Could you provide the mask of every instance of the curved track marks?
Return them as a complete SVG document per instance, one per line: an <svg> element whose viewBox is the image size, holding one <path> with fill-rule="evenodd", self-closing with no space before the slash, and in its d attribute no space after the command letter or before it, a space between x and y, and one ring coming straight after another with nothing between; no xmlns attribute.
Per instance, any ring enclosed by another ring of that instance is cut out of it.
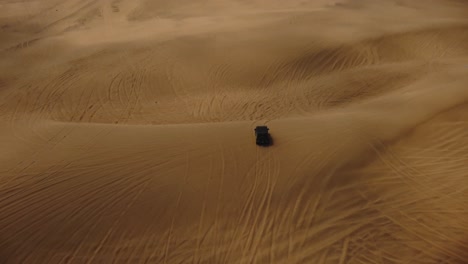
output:
<svg viewBox="0 0 468 264"><path fill-rule="evenodd" d="M417 79L438 70L432 66L446 60L468 54L468 48L465 44L467 28L461 24L439 29L424 29L334 46L319 44L311 44L296 52L295 58L284 58L280 56L263 65L262 75L256 80L240 80L243 70L239 64L218 63L229 55L217 54L206 58L207 63L198 62L190 47L178 40L155 44L149 42L135 47L124 45L98 51L89 56L73 61L81 61L56 76L35 84L34 93L38 93L37 102L47 101L47 105L36 105L23 112L60 121L135 124L157 124L213 122L252 120L265 120L300 115L320 109L324 110L403 88ZM21 92L11 92L19 97L32 88L21 88ZM206 41L214 41L210 36ZM218 48L213 42L208 44ZM203 37L196 45L203 42Z"/></svg>
<svg viewBox="0 0 468 264"><path fill-rule="evenodd" d="M7 59L0 61L0 259L5 263L394 263L464 263L468 259L466 241L468 223L466 169L468 156L466 119L468 47L466 16L452 10L448 1L434 6L428 1L425 8L387 1L381 3L385 12L366 0L342 6L313 9L319 1L285 2L273 10L266 2L239 1L223 2L208 0L193 4L182 2L111 0L92 2L43 0L48 3L29 14L31 20L10 24L7 44L26 43L0 53ZM267 149L255 146L254 126L268 123L275 144ZM28 1L23 7L41 3ZM30 45L23 41L39 39Z"/></svg>

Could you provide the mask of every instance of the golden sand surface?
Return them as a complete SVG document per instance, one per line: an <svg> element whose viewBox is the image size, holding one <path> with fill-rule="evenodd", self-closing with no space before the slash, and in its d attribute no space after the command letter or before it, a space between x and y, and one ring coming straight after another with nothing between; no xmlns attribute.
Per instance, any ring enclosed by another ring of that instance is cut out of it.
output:
<svg viewBox="0 0 468 264"><path fill-rule="evenodd" d="M442 0L171 0L0 0L0 263L167 263L312 263L468 263L468 63L468 1ZM253 128L258 125L268 125L274 144L269 147L257 147Z"/></svg>

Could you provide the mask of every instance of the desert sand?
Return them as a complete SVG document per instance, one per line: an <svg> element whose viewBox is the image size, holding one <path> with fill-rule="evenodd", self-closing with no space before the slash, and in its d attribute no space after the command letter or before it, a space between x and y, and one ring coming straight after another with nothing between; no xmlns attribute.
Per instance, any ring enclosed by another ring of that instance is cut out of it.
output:
<svg viewBox="0 0 468 264"><path fill-rule="evenodd" d="M287 263L468 263L468 53L468 2L451 0L341 0L182 0L174 1L152 0L0 0L0 263ZM254 127L268 124L274 143L271 147L256 147Z"/></svg>

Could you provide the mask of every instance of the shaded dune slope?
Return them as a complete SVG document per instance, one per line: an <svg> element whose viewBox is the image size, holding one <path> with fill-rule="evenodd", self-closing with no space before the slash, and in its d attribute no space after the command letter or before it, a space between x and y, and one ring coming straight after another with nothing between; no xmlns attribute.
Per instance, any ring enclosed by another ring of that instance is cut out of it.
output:
<svg viewBox="0 0 468 264"><path fill-rule="evenodd" d="M39 111L41 115L58 121L143 124L231 121L269 119L316 111L318 106L332 106L363 94L386 92L401 88L422 75L431 73L430 68L435 67L440 60L468 56L468 27L462 24L439 29L424 29L375 38L337 47L322 47L313 43L296 52L301 54L283 58L281 54L289 54L287 47L278 47L277 51L263 54L256 67L247 73L242 65L246 65L251 58L245 58L235 64L229 64L229 55L211 51L224 49L209 38L184 38L159 44L146 43L143 47L135 48L127 45L110 48L70 62L65 69L45 78L42 82L26 83L4 99L4 103L21 109L20 114L28 116ZM17 104L26 92L31 98L22 105ZM406 63L408 68L395 68L394 63ZM245 40L236 50L249 49ZM46 101L51 103L44 105L29 100Z"/></svg>

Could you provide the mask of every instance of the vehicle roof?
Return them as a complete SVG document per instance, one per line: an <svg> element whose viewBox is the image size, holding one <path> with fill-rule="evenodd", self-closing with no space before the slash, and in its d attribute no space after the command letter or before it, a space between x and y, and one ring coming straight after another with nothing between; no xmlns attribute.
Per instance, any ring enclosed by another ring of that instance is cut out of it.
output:
<svg viewBox="0 0 468 264"><path fill-rule="evenodd" d="M257 126L255 129L255 131L260 132L266 132L270 129L266 126Z"/></svg>

